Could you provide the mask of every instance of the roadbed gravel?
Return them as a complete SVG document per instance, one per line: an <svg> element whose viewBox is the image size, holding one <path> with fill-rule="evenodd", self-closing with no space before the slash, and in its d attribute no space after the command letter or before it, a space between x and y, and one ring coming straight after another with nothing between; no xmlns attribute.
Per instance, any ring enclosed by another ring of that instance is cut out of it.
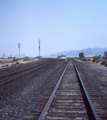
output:
<svg viewBox="0 0 107 120"><path fill-rule="evenodd" d="M29 115L31 114L31 110L35 108L36 104L36 100L38 100L38 99L47 86L53 82L61 72L62 71L64 67L67 62L66 60L57 60L51 64L40 69L31 73L21 77L15 80L10 83L5 84L5 85L0 87L0 115L1 115L0 119L3 120L23 120L23 116L25 115Z"/></svg>
<svg viewBox="0 0 107 120"><path fill-rule="evenodd" d="M98 63L95 63L78 60L75 60L76 63L78 67L79 71L80 72L81 72L84 77L88 82L91 86L91 87L100 93L99 95L102 99L103 100L102 102L103 106L107 113L107 67L104 66Z"/></svg>

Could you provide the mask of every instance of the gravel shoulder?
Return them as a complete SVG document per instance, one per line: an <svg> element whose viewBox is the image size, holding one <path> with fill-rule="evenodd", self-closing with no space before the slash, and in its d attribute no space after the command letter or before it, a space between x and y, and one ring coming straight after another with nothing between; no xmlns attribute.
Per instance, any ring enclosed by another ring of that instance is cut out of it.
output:
<svg viewBox="0 0 107 120"><path fill-rule="evenodd" d="M0 101L1 107L0 111L1 113L1 117L0 119L5 120L21 120L23 119L23 115L29 115L31 114L31 110L34 109L37 103L36 102L47 86L53 82L57 77L63 69L65 64L68 62L66 61L55 61L55 62L43 68L29 74L20 78L19 78L12 82L0 87L0 96L1 100Z"/></svg>
<svg viewBox="0 0 107 120"><path fill-rule="evenodd" d="M101 97L103 101L103 106L105 109L107 113L107 67L104 66L98 63L84 62L86 61L75 60L76 63L80 72L81 72L85 79L86 79L93 89L97 90L100 94L98 95Z"/></svg>

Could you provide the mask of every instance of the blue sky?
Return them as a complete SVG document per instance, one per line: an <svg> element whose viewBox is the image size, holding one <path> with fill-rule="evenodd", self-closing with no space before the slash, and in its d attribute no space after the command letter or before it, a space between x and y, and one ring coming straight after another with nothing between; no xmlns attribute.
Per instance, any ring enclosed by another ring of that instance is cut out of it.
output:
<svg viewBox="0 0 107 120"><path fill-rule="evenodd" d="M8 56L13 55L13 56L18 54L18 43L21 43L21 54L27 55L30 56L36 56L39 54L38 47L38 39L42 40L41 41L41 54L42 56L66 50L78 50L86 48L92 48L96 47L103 48L107 47L107 0L0 0L0 57L4 53Z"/></svg>

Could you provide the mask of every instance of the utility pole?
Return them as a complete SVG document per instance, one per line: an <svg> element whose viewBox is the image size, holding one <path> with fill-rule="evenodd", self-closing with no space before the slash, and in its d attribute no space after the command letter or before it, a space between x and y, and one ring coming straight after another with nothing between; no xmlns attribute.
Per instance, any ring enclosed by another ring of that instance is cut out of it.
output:
<svg viewBox="0 0 107 120"><path fill-rule="evenodd" d="M12 58L12 54L10 54L10 58Z"/></svg>
<svg viewBox="0 0 107 120"><path fill-rule="evenodd" d="M38 40L39 44L39 59L40 57L40 39Z"/></svg>
<svg viewBox="0 0 107 120"><path fill-rule="evenodd" d="M3 53L3 56L5 62L5 53Z"/></svg>
<svg viewBox="0 0 107 120"><path fill-rule="evenodd" d="M21 45L22 44L18 43L19 53L19 64L20 62L20 51Z"/></svg>

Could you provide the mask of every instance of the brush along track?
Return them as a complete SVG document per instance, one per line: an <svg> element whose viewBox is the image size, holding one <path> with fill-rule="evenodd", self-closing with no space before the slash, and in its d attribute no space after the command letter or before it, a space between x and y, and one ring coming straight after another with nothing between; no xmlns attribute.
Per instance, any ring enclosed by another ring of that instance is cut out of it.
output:
<svg viewBox="0 0 107 120"><path fill-rule="evenodd" d="M13 73L1 76L0 77L0 86L13 80L27 74L32 72L45 66L50 64L54 62L54 60L51 61L46 63L45 63L35 66L22 70L17 71Z"/></svg>

